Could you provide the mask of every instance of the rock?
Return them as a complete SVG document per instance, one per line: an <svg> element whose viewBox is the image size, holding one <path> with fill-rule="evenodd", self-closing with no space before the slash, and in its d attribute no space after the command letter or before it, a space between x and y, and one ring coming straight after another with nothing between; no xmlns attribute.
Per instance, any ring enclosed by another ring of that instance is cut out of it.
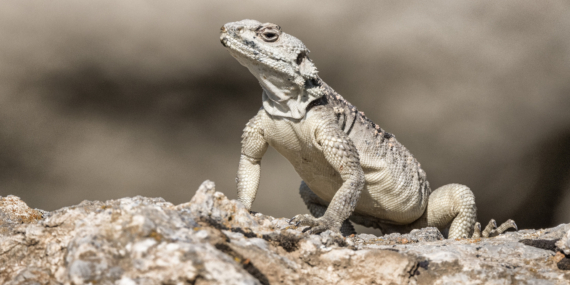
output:
<svg viewBox="0 0 570 285"><path fill-rule="evenodd" d="M512 283L516 281L534 283L562 283L570 281L570 264L568 256L570 224L564 224L551 229L523 230L485 239L446 240L436 228L426 228L405 234L392 234L379 237L367 233L345 238L329 231L316 235L302 234L303 227L290 226L287 220L250 212L239 202L227 199L221 192L216 192L213 182L205 181L190 202L175 206L159 198L134 197L102 202L85 201L80 204L51 212L31 209L16 196L0 197L0 283L6 284L238 284L431 284Z"/></svg>
<svg viewBox="0 0 570 285"><path fill-rule="evenodd" d="M8 197L0 197L0 225L6 223L27 223L34 222L42 218L42 214L40 210L36 210L29 208L25 202L24 202L18 197L11 195L6 196Z"/></svg>
<svg viewBox="0 0 570 285"><path fill-rule="evenodd" d="M555 243L556 247L560 249L564 254L569 255L570 255L570 230L568 230L563 236L563 237Z"/></svg>

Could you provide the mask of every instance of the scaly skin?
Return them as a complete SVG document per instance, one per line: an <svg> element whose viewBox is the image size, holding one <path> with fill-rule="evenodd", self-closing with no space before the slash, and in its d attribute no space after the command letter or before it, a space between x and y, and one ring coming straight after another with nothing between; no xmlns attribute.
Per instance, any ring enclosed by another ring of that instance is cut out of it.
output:
<svg viewBox="0 0 570 285"><path fill-rule="evenodd" d="M260 161L268 146L272 146L291 163L302 179L300 193L312 215L297 215L291 221L298 225L309 226L308 233L319 233L328 229L348 235L355 232L350 221L366 226L380 228L384 233L406 232L412 229L433 226L442 230L449 228L449 238L481 236L480 226L476 221L475 197L467 186L450 183L431 192L425 173L418 162L404 146L399 143L393 135L383 130L332 89L318 77L316 68L307 55L309 51L299 39L282 32L278 25L250 20L244 20L227 24L222 27L221 42L240 63L248 68L259 81L262 87L263 106L255 117L248 122L242 137L242 149L237 178L238 199L249 209L254 201L260 179ZM496 225L484 231L483 236L501 233L515 223L511 221L495 231Z"/></svg>

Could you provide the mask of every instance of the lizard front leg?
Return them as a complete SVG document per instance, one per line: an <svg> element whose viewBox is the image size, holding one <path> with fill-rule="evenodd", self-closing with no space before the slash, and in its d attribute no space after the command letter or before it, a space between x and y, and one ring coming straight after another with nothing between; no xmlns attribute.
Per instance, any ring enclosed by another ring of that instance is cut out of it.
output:
<svg viewBox="0 0 570 285"><path fill-rule="evenodd" d="M301 196L304 202L308 208L312 216L317 218L322 217L325 213L329 204L329 203L317 196L308 186L304 181L302 181L299 190ZM352 234L357 234L351 222L347 219L343 223L340 230L343 236L349 236Z"/></svg>
<svg viewBox="0 0 570 285"><path fill-rule="evenodd" d="M342 185L338 190L329 204L324 214L320 218L316 218L308 214L295 216L290 222L294 223L298 225L310 226L312 228L305 230L312 234L316 234L329 229L339 233L342 223L353 213L365 182L363 171L361 167L358 152L351 139L334 123L324 123L315 132L315 141L316 147L320 148L326 160L340 175L343 181Z"/></svg>
<svg viewBox="0 0 570 285"><path fill-rule="evenodd" d="M238 200L243 203L248 210L250 210L258 189L260 176L260 162L268 147L268 145L263 136L263 131L259 123L260 119L258 114L247 123L242 136L242 147L240 160L236 179L238 195Z"/></svg>

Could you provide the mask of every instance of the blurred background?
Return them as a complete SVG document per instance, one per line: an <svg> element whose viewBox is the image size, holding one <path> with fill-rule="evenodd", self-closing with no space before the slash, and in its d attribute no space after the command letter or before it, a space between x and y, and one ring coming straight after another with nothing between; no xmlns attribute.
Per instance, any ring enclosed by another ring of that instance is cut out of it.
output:
<svg viewBox="0 0 570 285"><path fill-rule="evenodd" d="M164 198L175 204L189 201L202 180L215 180L218 190L235 199L235 178L240 151L240 137L245 124L261 107L261 90L256 80L219 43L219 29L224 23L248 18L280 24L284 31L301 39L308 47L323 79L384 129L393 133L420 160L433 189L451 182L469 185L476 196L480 221L515 219L520 228L543 228L570 221L570 1L344 1L124 1L107 0L49 1L33 0L0 2L0 196L18 195L32 207L51 210L89 200L104 200L139 195ZM263 159L261 184L253 210L282 218L308 212L298 194L299 177L285 159L271 149Z"/></svg>

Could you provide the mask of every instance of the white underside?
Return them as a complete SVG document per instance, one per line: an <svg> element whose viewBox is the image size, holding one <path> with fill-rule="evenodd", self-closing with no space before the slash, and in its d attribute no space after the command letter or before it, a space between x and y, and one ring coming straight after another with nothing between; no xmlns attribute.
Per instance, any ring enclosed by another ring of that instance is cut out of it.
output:
<svg viewBox="0 0 570 285"><path fill-rule="evenodd" d="M302 96L291 97L285 98L270 92L264 90L262 94L262 103L264 108L266 112L273 116L286 117L288 118L299 119L303 118L305 116L307 107L311 102L313 100L318 98L311 98L307 95L309 99L303 100Z"/></svg>
<svg viewBox="0 0 570 285"><path fill-rule="evenodd" d="M248 58L237 52L230 52L242 65L248 68L253 75L257 78L263 90L262 97L262 103L265 110L269 115L295 119L300 119L305 117L307 106L313 101L323 95L316 95L301 88L304 81L300 76L290 78L282 73L277 72L266 66L262 65L250 65Z"/></svg>

